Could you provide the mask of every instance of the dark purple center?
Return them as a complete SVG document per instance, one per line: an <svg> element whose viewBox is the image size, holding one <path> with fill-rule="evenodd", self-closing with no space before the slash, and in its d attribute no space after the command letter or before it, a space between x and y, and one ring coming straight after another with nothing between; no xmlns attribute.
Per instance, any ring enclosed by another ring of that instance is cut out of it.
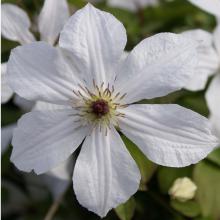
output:
<svg viewBox="0 0 220 220"><path fill-rule="evenodd" d="M101 117L105 115L109 112L109 107L107 102L101 99L100 100L94 101L91 106L92 110L92 111L97 117Z"/></svg>

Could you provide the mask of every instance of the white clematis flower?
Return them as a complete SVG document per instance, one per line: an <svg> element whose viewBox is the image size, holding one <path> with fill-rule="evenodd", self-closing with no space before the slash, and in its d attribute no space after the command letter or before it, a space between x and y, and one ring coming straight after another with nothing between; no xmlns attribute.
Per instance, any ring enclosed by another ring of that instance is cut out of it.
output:
<svg viewBox="0 0 220 220"><path fill-rule="evenodd" d="M220 87L220 73L218 73L214 78L211 83L209 87L205 96L210 112L210 120L213 126L213 128L216 133L216 134L220 140L220 111L219 107Z"/></svg>
<svg viewBox="0 0 220 220"><path fill-rule="evenodd" d="M132 11L136 11L141 8L143 8L147 6L153 6L158 4L158 0L108 0L107 3L109 6L116 7L129 10Z"/></svg>
<svg viewBox="0 0 220 220"><path fill-rule="evenodd" d="M217 73L214 77L210 84L208 89L206 93L206 99L210 112L210 119L213 125L213 129L214 129L219 139L220 139L220 109L219 105L220 99L220 26L219 24L214 32L214 41L216 49L218 54L219 64L218 68L219 68Z"/></svg>
<svg viewBox="0 0 220 220"><path fill-rule="evenodd" d="M219 24L220 18L220 0L211 0L213 1L205 0L188 0L192 3L216 17L218 23L216 28L212 36L212 47L214 44L214 47L216 51L216 59L213 53L212 52L212 56L206 49L206 59L204 55L204 59L200 63L201 71L203 72L207 72L208 68L208 62L210 65L210 71L211 69L211 65L213 69L213 73L217 73L213 80L212 80L205 97L210 111L210 120L212 124L213 128L220 139L220 113L219 104L220 98L219 100L220 94L220 22ZM202 79L201 75L199 78L199 74L196 74L189 84L190 85L190 89L194 90L198 90L199 89L198 84L202 84L205 80L202 80ZM205 37L200 35L200 39L207 42L208 43L209 41L204 38ZM192 34L192 38L196 37ZM197 87L195 83L194 82L197 81ZM203 49L205 51L204 46ZM216 69L216 65L217 63L217 67Z"/></svg>
<svg viewBox="0 0 220 220"><path fill-rule="evenodd" d="M55 44L60 32L69 16L68 4L66 0L45 0L42 9L38 18L38 27L40 35L40 39L45 41L53 45ZM31 22L26 12L17 6L12 4L5 3L1 5L2 13L2 26L1 33L3 37L9 40L16 41L23 45L36 41L34 35L30 32ZM6 76L7 62L0 65L2 66L1 75L2 79L1 84L1 103L6 103L12 97L13 93L12 89L8 85L6 80ZM30 111L35 103L30 102L18 96L15 96L14 103L19 106L22 110L26 111ZM9 144L12 137L13 130L15 126L12 125L5 128L5 130L3 126L2 131L6 135L3 135L2 140L4 144L5 150ZM50 171L57 177L61 179L64 171L64 166L63 166L62 172L58 173L56 170ZM46 103L41 103L40 106L43 110L49 108L56 108Z"/></svg>
<svg viewBox="0 0 220 220"><path fill-rule="evenodd" d="M217 53L214 47L213 46L213 35L210 33L206 31L198 29L194 29L196 30L191 30L181 33L185 36L195 40L198 42L197 50L198 54L198 64L196 68L195 69L195 74L193 74L189 81L186 85L185 88L189 90L194 91L203 90L207 84L208 78L212 75L218 70L219 66L219 58Z"/></svg>
<svg viewBox="0 0 220 220"><path fill-rule="evenodd" d="M12 4L5 3L1 5L2 19L1 29L1 33L3 37L9 40L16 41L23 45L29 43L36 41L34 35L30 32L31 22L26 12L17 6ZM53 45L57 39L60 32L65 22L69 16L68 5L66 0L45 0L44 4L39 16L38 21L38 27L40 34L40 39L45 41ZM8 87L5 79L6 69L6 63L1 65L2 71L1 70L2 83L2 91L1 103L5 103L13 96L13 91Z"/></svg>
<svg viewBox="0 0 220 220"><path fill-rule="evenodd" d="M117 131L118 128L129 138L153 161L162 165L180 167L195 163L205 157L217 144L217 138L211 134L209 122L206 118L192 111L176 105L152 105L130 104L141 100L162 96L182 88L188 81L196 64L196 54L195 42L180 35L168 33L159 34L144 40L131 51L126 59L121 59L126 43L126 32L122 24L113 15L100 11L89 4L69 18L61 33L59 42L60 48L55 48L43 42L37 42L14 49L10 57L8 67L8 81L15 92L27 99L37 101L44 101L63 106L59 110L41 111L34 111L23 116L18 122L18 126L15 130L12 142L13 148L11 159L18 168L28 172L33 170L38 174L44 173L64 161L82 144L81 150L76 162L73 175L73 185L78 201L85 207L103 217L112 208L128 200L128 198L138 190L140 178L140 173L137 166L126 148Z"/></svg>

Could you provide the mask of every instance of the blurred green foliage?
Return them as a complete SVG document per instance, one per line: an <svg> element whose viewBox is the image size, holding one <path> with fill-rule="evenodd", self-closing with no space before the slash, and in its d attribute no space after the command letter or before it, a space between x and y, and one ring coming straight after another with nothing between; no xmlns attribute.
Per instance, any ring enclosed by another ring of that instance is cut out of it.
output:
<svg viewBox="0 0 220 220"><path fill-rule="evenodd" d="M197 165L184 168L171 168L158 166L149 161L131 141L122 136L125 143L128 149L139 166L142 177L139 191L127 202L114 210L110 211L105 219L138 220L185 220L189 219L202 220L220 220L220 149L218 149ZM200 10L189 3L185 0L179 0L169 1L163 0L158 7L150 7L140 10L136 13L116 8L110 8L105 1L95 5L99 8L105 10L113 14L125 25L128 36L128 43L126 49L129 51L139 42L144 38L160 32L173 32L178 33L185 30L200 28L207 30L212 31L216 23L214 17ZM23 220L38 220L44 218L53 201L52 195L47 188L32 182L26 181L28 175L18 171L10 162L11 145L6 152L2 155L2 192L1 196L2 202L2 220L16 219ZM205 90L200 92L191 92L183 90L165 97L152 100L145 100L141 103L176 103L193 110L205 116L209 114L204 98ZM100 219L95 215L79 205L75 197L72 187L70 187L64 197L54 218L55 220L63 219L67 220L72 219L86 219L91 220ZM196 198L197 199L183 203L170 199L167 193L173 182L176 178L185 176L191 177L196 183L198 187ZM39 14L43 1L41 0L2 0L2 3L11 3L16 4L25 10L33 21L35 16ZM2 106L1 116L2 120L2 126L16 122L23 113L11 100L10 102ZM19 44L2 38L2 62L7 61L11 50ZM69 0L70 8L72 13L86 4L84 0ZM18 196L19 197L18 204L13 204L13 199ZM33 190L38 193L33 194Z"/></svg>

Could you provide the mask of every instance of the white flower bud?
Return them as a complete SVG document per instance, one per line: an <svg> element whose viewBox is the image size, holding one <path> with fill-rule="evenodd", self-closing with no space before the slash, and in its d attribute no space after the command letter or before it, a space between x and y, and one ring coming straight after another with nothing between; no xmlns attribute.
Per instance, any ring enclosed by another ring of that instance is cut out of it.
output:
<svg viewBox="0 0 220 220"><path fill-rule="evenodd" d="M169 195L173 198L178 200L179 201L184 202L193 198L194 198L197 187L193 181L189 178L187 177L183 177L185 178L179 178L175 180L172 186L169 190Z"/></svg>

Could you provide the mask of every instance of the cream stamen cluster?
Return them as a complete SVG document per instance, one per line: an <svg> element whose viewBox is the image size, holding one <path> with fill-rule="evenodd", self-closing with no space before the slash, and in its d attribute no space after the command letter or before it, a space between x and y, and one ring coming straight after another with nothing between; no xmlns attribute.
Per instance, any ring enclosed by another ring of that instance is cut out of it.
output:
<svg viewBox="0 0 220 220"><path fill-rule="evenodd" d="M102 127L110 129L110 125L118 126L117 117L124 117L124 115L116 110L127 107L127 105L121 104L121 100L127 95L125 94L120 94L120 92L116 92L114 86L107 85L107 87L104 86L104 82L101 83L100 88L93 79L93 87L90 91L87 87L80 84L78 84L78 90L74 88L73 93L77 96L78 101L73 101L72 107L78 111L74 116L79 116L79 120L76 122L82 122L84 126L86 124L90 124L94 127L99 126L101 131Z"/></svg>

